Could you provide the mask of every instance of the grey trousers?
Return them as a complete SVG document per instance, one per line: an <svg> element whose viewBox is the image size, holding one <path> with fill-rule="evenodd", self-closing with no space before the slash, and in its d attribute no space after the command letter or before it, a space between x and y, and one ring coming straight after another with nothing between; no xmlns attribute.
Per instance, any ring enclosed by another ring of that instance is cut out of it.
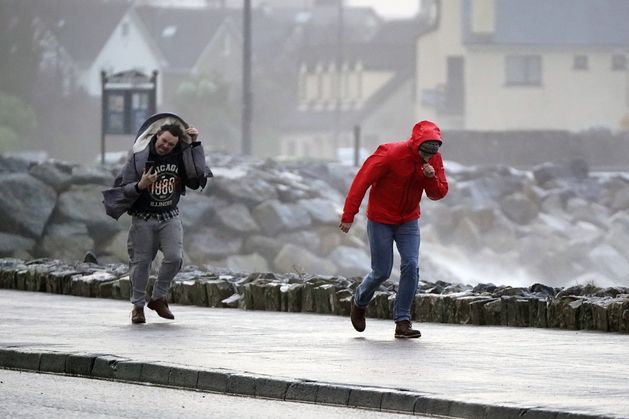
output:
<svg viewBox="0 0 629 419"><path fill-rule="evenodd" d="M152 294L153 300L167 295L171 281L181 268L183 256L183 228L180 216L166 221L160 222L153 218L147 220L137 217L133 217L128 237L128 247L130 274L132 289L130 300L136 306L144 306L146 290L152 261L156 257L158 249L163 253L163 259Z"/></svg>

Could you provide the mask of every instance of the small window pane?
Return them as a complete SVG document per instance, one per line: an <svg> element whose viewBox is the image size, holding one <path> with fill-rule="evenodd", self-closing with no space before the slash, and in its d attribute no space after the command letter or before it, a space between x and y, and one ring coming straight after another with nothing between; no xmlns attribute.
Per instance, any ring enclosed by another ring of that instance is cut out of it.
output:
<svg viewBox="0 0 629 419"><path fill-rule="evenodd" d="M622 71L627 69L627 57L624 55L613 55L612 58L612 70L618 71Z"/></svg>
<svg viewBox="0 0 629 419"><path fill-rule="evenodd" d="M507 85L540 85L542 79L541 56L537 55L524 55L520 56L512 55L505 57L505 81Z"/></svg>
<svg viewBox="0 0 629 419"><path fill-rule="evenodd" d="M576 70L587 70L588 68L588 57L585 55L576 55L574 58L573 68Z"/></svg>

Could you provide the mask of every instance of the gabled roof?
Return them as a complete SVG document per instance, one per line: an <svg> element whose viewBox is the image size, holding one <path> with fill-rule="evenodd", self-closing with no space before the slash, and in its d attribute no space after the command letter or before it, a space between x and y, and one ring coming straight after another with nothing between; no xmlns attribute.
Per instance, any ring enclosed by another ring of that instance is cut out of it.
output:
<svg viewBox="0 0 629 419"><path fill-rule="evenodd" d="M270 8L265 11L268 16L293 28L298 32L302 42L313 45L333 42L337 37L337 27L339 19L337 8L326 7L304 8L294 7L292 8ZM352 42L362 42L372 37L382 23L382 19L370 8L360 7L345 7L343 15L343 30L345 39Z"/></svg>
<svg viewBox="0 0 629 419"><path fill-rule="evenodd" d="M40 1L34 2L36 15L77 63L91 63L102 49L115 28L130 8L130 2L126 0L111 0L95 1L73 0L57 0L53 1Z"/></svg>
<svg viewBox="0 0 629 419"><path fill-rule="evenodd" d="M162 8L147 6L139 6L135 10L149 34L155 43L160 49L171 67L178 68L191 68L197 61L202 53L226 18L236 16L237 12L231 9L202 9L180 8Z"/></svg>
<svg viewBox="0 0 629 419"><path fill-rule="evenodd" d="M367 41L347 43L343 45L343 60L353 63L359 60L363 63L364 67L371 70L399 70L414 66L416 41L419 35L429 30L428 26L415 19L407 19L384 22L377 32ZM310 67L320 62L335 62L337 53L337 43L329 43L313 46L304 46L301 52L301 61Z"/></svg>
<svg viewBox="0 0 629 419"><path fill-rule="evenodd" d="M220 8L160 8L148 6L140 6L135 9L149 34L166 58L171 68L190 69L195 65L215 35L219 28L229 23L236 33L242 36L242 11L238 9ZM283 52L281 43L286 41L291 32L291 27L260 10L253 10L251 19L253 51L254 56L259 55L276 55Z"/></svg>
<svg viewBox="0 0 629 419"><path fill-rule="evenodd" d="M495 32L486 36L473 36L470 30L472 0L463 0L463 7L464 43L528 45L538 45L625 46L629 45L629 0L495 0Z"/></svg>

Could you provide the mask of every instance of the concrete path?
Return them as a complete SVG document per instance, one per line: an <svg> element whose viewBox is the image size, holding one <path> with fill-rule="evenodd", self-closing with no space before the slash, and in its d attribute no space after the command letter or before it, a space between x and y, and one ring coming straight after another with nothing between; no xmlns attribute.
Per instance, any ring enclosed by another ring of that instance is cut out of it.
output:
<svg viewBox="0 0 629 419"><path fill-rule="evenodd" d="M411 413L464 417L584 418L589 417L629 417L629 335L593 332L521 328L464 326L428 323L419 325L423 335L419 340L394 340L392 321L368 319L366 332L356 333L346 317L296 313L282 313L172 305L175 321L163 320L147 308L147 325L130 325L130 304L122 301L0 290L0 366L161 384L248 395L354 406Z"/></svg>

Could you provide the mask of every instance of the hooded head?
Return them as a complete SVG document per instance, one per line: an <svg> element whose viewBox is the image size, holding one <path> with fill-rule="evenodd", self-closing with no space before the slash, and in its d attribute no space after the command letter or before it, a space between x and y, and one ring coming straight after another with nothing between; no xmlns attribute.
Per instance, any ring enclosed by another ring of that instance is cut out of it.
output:
<svg viewBox="0 0 629 419"><path fill-rule="evenodd" d="M439 147L442 143L442 139L440 129L436 124L427 120L416 123L412 131L412 135L409 141L410 141L413 149L425 151L431 154L435 154Z"/></svg>
<svg viewBox="0 0 629 419"><path fill-rule="evenodd" d="M191 144L191 137L184 132L188 128L188 124L180 117L171 113L158 113L148 118L139 129L133 146L133 152L136 153L146 148L150 142L154 135L156 135L164 125L178 125L183 132L183 136L179 137L180 143Z"/></svg>

